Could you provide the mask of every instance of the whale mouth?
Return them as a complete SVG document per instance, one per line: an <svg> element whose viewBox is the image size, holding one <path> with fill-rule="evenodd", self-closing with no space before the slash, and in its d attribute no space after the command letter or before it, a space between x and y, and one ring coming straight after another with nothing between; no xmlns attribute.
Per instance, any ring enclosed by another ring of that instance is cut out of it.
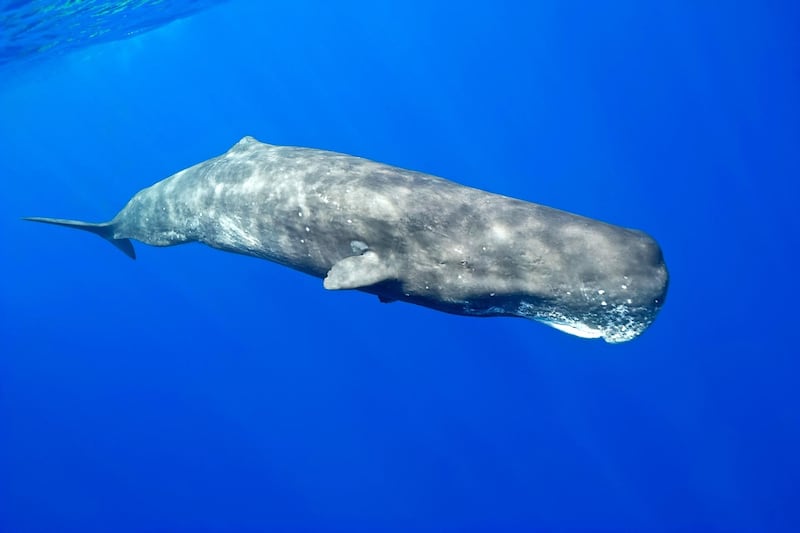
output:
<svg viewBox="0 0 800 533"><path fill-rule="evenodd" d="M518 310L518 316L541 322L560 331L580 338L591 339L601 338L608 343L615 344L629 341L639 336L654 321L655 311L637 306L619 305L605 307L602 312L584 310L579 314L567 314L563 310L552 307L544 308L527 303L523 303Z"/></svg>
<svg viewBox="0 0 800 533"><path fill-rule="evenodd" d="M541 319L539 321L562 332L585 339L596 339L605 336L603 331L578 322L570 323L558 322L553 320Z"/></svg>

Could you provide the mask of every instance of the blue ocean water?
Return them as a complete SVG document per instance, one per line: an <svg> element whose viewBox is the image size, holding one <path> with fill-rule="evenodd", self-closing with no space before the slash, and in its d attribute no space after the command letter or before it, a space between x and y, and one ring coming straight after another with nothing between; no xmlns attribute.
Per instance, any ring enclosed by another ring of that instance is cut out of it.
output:
<svg viewBox="0 0 800 533"><path fill-rule="evenodd" d="M723 8L684 0L669 3L493 2L230 2L0 2L0 237L0 531L790 531L800 529L800 427L797 349L797 179L800 173L800 18L794 3L744 1ZM578 339L525 320L463 318L401 303L383 305L367 294L325 291L318 280L274 264L193 245L162 249L138 245L136 262L91 235L21 222L23 215L108 221L136 191L186 167L221 153L246 134L271 143L317 147L358 155L646 231L661 242L672 278L667 304L643 337L621 345Z"/></svg>

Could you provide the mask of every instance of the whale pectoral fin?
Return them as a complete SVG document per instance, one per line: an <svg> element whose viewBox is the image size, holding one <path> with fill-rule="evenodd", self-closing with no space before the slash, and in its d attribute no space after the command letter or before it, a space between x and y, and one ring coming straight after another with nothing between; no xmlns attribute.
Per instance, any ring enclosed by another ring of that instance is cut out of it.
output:
<svg viewBox="0 0 800 533"><path fill-rule="evenodd" d="M332 266L323 282L324 287L329 290L357 289L367 287L396 277L394 270L384 263L374 251L367 251L361 255L347 257L339 261Z"/></svg>

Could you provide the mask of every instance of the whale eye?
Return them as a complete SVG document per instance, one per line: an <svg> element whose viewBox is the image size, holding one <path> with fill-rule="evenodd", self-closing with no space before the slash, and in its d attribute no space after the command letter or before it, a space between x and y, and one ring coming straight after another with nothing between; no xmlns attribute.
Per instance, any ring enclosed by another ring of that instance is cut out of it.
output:
<svg viewBox="0 0 800 533"><path fill-rule="evenodd" d="M350 241L350 247L354 254L363 255L368 249L369 251L369 246L365 242L361 241Z"/></svg>

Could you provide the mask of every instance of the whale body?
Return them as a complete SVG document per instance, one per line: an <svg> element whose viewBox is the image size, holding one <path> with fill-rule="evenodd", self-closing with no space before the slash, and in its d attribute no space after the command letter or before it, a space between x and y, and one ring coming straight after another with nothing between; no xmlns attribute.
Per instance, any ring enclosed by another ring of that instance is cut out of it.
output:
<svg viewBox="0 0 800 533"><path fill-rule="evenodd" d="M199 241L215 248L270 260L323 279L326 290L358 289L378 296L383 303L400 300L459 315L522 317L539 321L571 334L616 343L634 339L652 323L664 302L669 279L660 246L647 234L548 207L460 185L445 179L344 154L309 148L269 145L246 136L224 154L193 166L138 192L110 222L97 224L70 220L35 217L26 219L96 232L134 259L133 239L156 247Z"/></svg>

